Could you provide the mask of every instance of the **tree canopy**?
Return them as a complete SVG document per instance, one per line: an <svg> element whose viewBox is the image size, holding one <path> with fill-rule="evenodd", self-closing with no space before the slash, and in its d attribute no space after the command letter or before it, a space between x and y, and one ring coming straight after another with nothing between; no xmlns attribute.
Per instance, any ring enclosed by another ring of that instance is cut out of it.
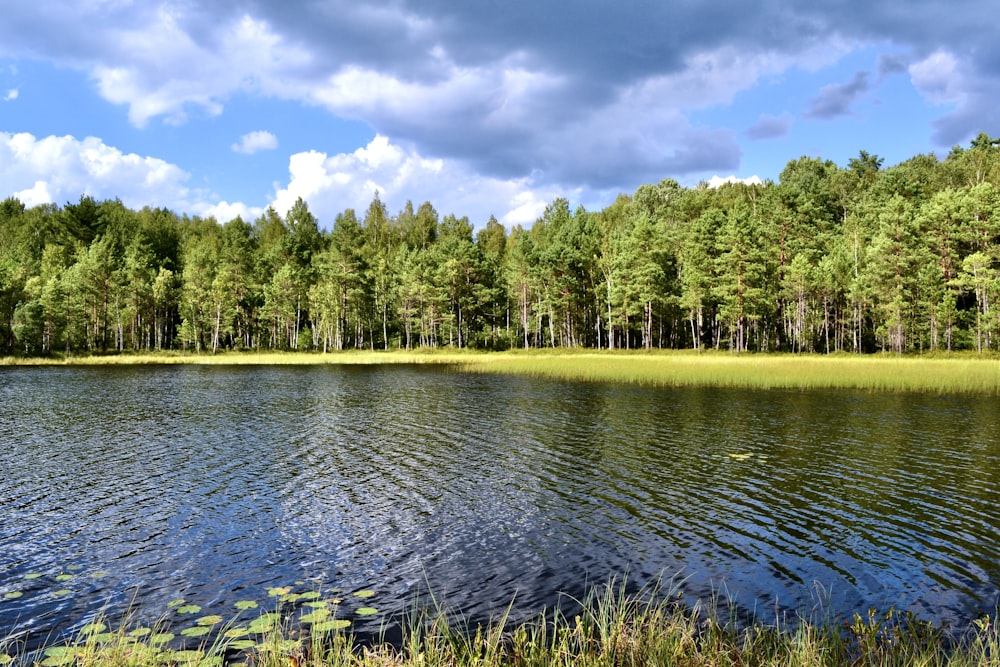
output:
<svg viewBox="0 0 1000 667"><path fill-rule="evenodd" d="M957 147L943 160L924 154L885 169L882 158L862 150L843 167L809 156L790 161L776 182L685 188L668 179L620 196L602 211L572 210L567 199L556 198L532 226L508 229L492 218L478 229L465 217L441 216L430 202L391 213L376 193L363 215L349 209L322 225L300 198L287 213L269 209L253 222L182 216L165 209L130 210L117 200L97 201L84 195L75 203L29 207L13 197L0 201L0 353L27 355L73 352L181 349L212 352L225 349L314 350L461 347L719 348L736 351L851 352L998 349L1000 340L1000 141L981 133L967 148Z"/></svg>

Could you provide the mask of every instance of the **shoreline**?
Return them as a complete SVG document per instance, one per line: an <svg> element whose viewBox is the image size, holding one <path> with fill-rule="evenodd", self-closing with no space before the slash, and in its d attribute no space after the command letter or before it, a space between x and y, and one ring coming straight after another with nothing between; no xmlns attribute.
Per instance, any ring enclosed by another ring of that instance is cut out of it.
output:
<svg viewBox="0 0 1000 667"><path fill-rule="evenodd" d="M324 353L288 352L258 353L231 352L216 354L174 353L149 354L145 353L41 358L0 358L0 367L34 366L77 367L142 365L256 365L283 366L389 365L394 364L447 365L459 372L508 374L562 380L668 387L708 387L793 390L830 389L970 395L1000 395L1000 358L970 354L908 356L888 355L866 356L846 355L736 354L730 352L550 350L488 352L444 350L343 351Z"/></svg>

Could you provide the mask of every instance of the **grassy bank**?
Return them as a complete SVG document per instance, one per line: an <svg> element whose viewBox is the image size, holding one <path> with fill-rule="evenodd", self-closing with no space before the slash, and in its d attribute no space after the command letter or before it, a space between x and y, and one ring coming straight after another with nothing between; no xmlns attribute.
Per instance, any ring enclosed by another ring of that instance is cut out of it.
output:
<svg viewBox="0 0 1000 667"><path fill-rule="evenodd" d="M711 386L760 389L819 389L842 388L875 391L912 391L951 394L1000 395L1000 359L973 355L901 357L897 356L813 355L737 355L728 353L567 351L516 351L492 353L445 350L394 351L355 351L331 353L226 353L217 355L185 353L135 354L39 359L4 358L0 365L107 365L140 364L261 365L302 365L447 364L466 372L504 373L569 380L641 384L655 386Z"/></svg>
<svg viewBox="0 0 1000 667"><path fill-rule="evenodd" d="M470 628L440 612L412 616L399 643L356 643L347 629L311 629L309 624L287 618L275 623L273 613L260 616L267 621L241 630L229 627L194 648L181 650L164 648L173 636L167 626L141 632L125 623L109 632L103 619L87 625L72 642L51 646L31 656L18 655L15 646L0 646L0 665L38 664L47 667L67 666L250 665L257 667L434 667L513 667L653 665L660 666L776 665L829 666L905 665L946 666L1000 665L1000 634L990 618L980 619L968 634L959 638L909 616L867 614L854 616L845 623L807 623L756 625L739 629L700 606L685 608L671 596L626 596L622 587L612 586L592 595L572 618L555 612L518 625L501 618L484 627Z"/></svg>

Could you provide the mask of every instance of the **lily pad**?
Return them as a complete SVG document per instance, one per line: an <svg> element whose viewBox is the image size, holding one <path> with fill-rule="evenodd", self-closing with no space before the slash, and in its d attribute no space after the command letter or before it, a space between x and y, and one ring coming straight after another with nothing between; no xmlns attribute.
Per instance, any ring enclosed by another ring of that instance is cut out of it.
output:
<svg viewBox="0 0 1000 667"><path fill-rule="evenodd" d="M53 591L52 595L54 596L61 597L69 595L73 592L68 589L61 589L59 590Z"/></svg>
<svg viewBox="0 0 1000 667"><path fill-rule="evenodd" d="M167 608L173 608L184 604L185 600L182 598L177 598L167 603Z"/></svg>
<svg viewBox="0 0 1000 667"><path fill-rule="evenodd" d="M249 632L256 634L261 634L277 630L281 624L281 618L279 614L275 612L272 612L262 615L249 624Z"/></svg>
<svg viewBox="0 0 1000 667"><path fill-rule="evenodd" d="M252 640L243 639L239 639L228 643L226 647L236 650L246 650L255 648L258 643Z"/></svg>
<svg viewBox="0 0 1000 667"><path fill-rule="evenodd" d="M24 575L24 579L31 580L37 579L42 577L43 575L40 573L31 573Z"/></svg>
<svg viewBox="0 0 1000 667"><path fill-rule="evenodd" d="M292 593L281 596L281 602L288 603L294 603L300 600L303 594Z"/></svg>
<svg viewBox="0 0 1000 667"><path fill-rule="evenodd" d="M23 596L23 591L11 591L4 594L3 597L6 599L15 599L19 598Z"/></svg>
<svg viewBox="0 0 1000 667"><path fill-rule="evenodd" d="M132 630L128 633L128 637L139 638L145 637L151 634L152 630L147 627L140 627Z"/></svg>
<svg viewBox="0 0 1000 667"><path fill-rule="evenodd" d="M54 581L61 582L68 581L73 579L75 575L64 573L56 576Z"/></svg>
<svg viewBox="0 0 1000 667"><path fill-rule="evenodd" d="M195 614L200 612L202 608L198 605L194 604L188 604L177 608L177 612L181 614Z"/></svg>
<svg viewBox="0 0 1000 667"><path fill-rule="evenodd" d="M44 667L56 667L73 663L78 655L75 647L63 646L48 647L44 652L45 658L40 664Z"/></svg>
<svg viewBox="0 0 1000 667"><path fill-rule="evenodd" d="M303 600L315 600L321 597L321 592L317 591L309 591L300 594L299 598Z"/></svg>
<svg viewBox="0 0 1000 667"><path fill-rule="evenodd" d="M172 633L158 633L151 636L148 641L150 645L161 645L166 644L173 640L176 636Z"/></svg>
<svg viewBox="0 0 1000 667"><path fill-rule="evenodd" d="M315 633L322 633L340 630L350 627L351 623L349 620L343 619L334 619L312 624L312 631Z"/></svg>
<svg viewBox="0 0 1000 667"><path fill-rule="evenodd" d="M199 637L208 634L211 630L211 628L207 626L202 626L198 625L181 630L181 636L190 637Z"/></svg>
<svg viewBox="0 0 1000 667"><path fill-rule="evenodd" d="M201 664L204 657L204 652L197 650L177 650L164 653L163 658L171 663L178 664Z"/></svg>
<svg viewBox="0 0 1000 667"><path fill-rule="evenodd" d="M222 616L218 615L208 615L200 618L195 621L197 625L202 626L211 626L219 623L223 620Z"/></svg>
<svg viewBox="0 0 1000 667"><path fill-rule="evenodd" d="M109 576L109 572L105 571L95 571L88 575L92 578L97 579L101 579Z"/></svg>
<svg viewBox="0 0 1000 667"><path fill-rule="evenodd" d="M87 638L87 643L110 644L116 643L118 640L118 635L113 632L103 632L101 633L93 634Z"/></svg>
<svg viewBox="0 0 1000 667"><path fill-rule="evenodd" d="M83 566L78 564L72 564L67 567L67 570L72 571L78 571L83 569Z"/></svg>
<svg viewBox="0 0 1000 667"><path fill-rule="evenodd" d="M326 609L318 609L310 613L305 614L300 617L301 622L310 624L323 621L329 618L332 612Z"/></svg>
<svg viewBox="0 0 1000 667"><path fill-rule="evenodd" d="M102 633L107 630L107 625L102 622L94 622L83 626L80 630L80 634L85 635L90 635Z"/></svg>
<svg viewBox="0 0 1000 667"><path fill-rule="evenodd" d="M250 632L249 628L245 627L235 627L227 630L223 633L223 637L230 639L234 639L241 638L247 636Z"/></svg>
<svg viewBox="0 0 1000 667"><path fill-rule="evenodd" d="M316 609L324 609L330 604L326 601L322 600L317 601L313 601L304 603L303 607L304 606Z"/></svg>
<svg viewBox="0 0 1000 667"><path fill-rule="evenodd" d="M270 597L277 597L286 595L290 593L292 586L286 586L284 587L271 587L267 589L267 592Z"/></svg>
<svg viewBox="0 0 1000 667"><path fill-rule="evenodd" d="M355 597L364 599L372 597L375 595L375 591L368 589L364 590L361 590L354 593L353 594Z"/></svg>
<svg viewBox="0 0 1000 667"><path fill-rule="evenodd" d="M234 606L239 610L245 610L254 609L258 607L258 602L251 600L242 600L236 602Z"/></svg>
<svg viewBox="0 0 1000 667"><path fill-rule="evenodd" d="M378 609L373 607L360 607L354 612L360 616L368 616L373 615L378 613Z"/></svg>

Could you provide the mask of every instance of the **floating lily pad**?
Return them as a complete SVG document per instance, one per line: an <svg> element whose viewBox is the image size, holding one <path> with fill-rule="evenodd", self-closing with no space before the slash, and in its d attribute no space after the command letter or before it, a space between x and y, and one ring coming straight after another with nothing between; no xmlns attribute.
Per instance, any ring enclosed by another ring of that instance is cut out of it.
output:
<svg viewBox="0 0 1000 667"><path fill-rule="evenodd" d="M360 607L354 612L360 616L368 616L373 615L378 613L377 608L371 607Z"/></svg>
<svg viewBox="0 0 1000 667"><path fill-rule="evenodd" d="M319 633L330 632L345 629L351 626L351 621L344 619L334 619L313 624L312 629L314 633Z"/></svg>
<svg viewBox="0 0 1000 667"><path fill-rule="evenodd" d="M258 643L252 640L243 639L239 639L228 643L227 646L235 650L246 650L255 648Z"/></svg>
<svg viewBox="0 0 1000 667"><path fill-rule="evenodd" d="M68 566L67 565L67 570L72 571L78 571L83 569L83 566L78 564L72 564Z"/></svg>
<svg viewBox="0 0 1000 667"><path fill-rule="evenodd" d="M129 637L137 638L141 638L150 635L152 631L149 627L140 627L134 629L128 633Z"/></svg>
<svg viewBox="0 0 1000 667"><path fill-rule="evenodd" d="M375 595L375 591L368 589L362 590L353 593L354 596L363 599L372 597Z"/></svg>
<svg viewBox="0 0 1000 667"><path fill-rule="evenodd" d="M241 638L247 636L250 632L249 628L245 627L234 627L236 628L231 628L225 631L222 635L226 638L232 639Z"/></svg>
<svg viewBox="0 0 1000 667"><path fill-rule="evenodd" d="M275 597L283 596L289 594L291 590L291 586L287 586L283 587L271 587L267 589L268 596Z"/></svg>
<svg viewBox="0 0 1000 667"><path fill-rule="evenodd" d="M46 667L55 667L70 664L76 660L77 652L74 647L64 646L56 646L48 648L44 652L45 658L40 664Z"/></svg>
<svg viewBox="0 0 1000 667"><path fill-rule="evenodd" d="M188 604L177 608L177 612L181 614L195 614L200 612L202 608L198 605L194 604Z"/></svg>
<svg viewBox="0 0 1000 667"><path fill-rule="evenodd" d="M211 626L219 623L223 620L222 616L218 615L208 615L200 618L196 620L196 624L200 626Z"/></svg>
<svg viewBox="0 0 1000 667"><path fill-rule="evenodd" d="M92 642L102 644L111 644L117 642L118 638L118 634L111 632L101 632L103 633L93 634L87 638L88 643Z"/></svg>
<svg viewBox="0 0 1000 667"><path fill-rule="evenodd" d="M262 615L249 624L249 632L256 634L261 634L273 631L279 628L281 623L281 619L279 614L275 612L271 612Z"/></svg>
<svg viewBox="0 0 1000 667"><path fill-rule="evenodd" d="M211 628L207 626L201 626L197 626L186 628L180 631L181 636L190 637L199 637L208 634L211 630Z"/></svg>
<svg viewBox="0 0 1000 667"><path fill-rule="evenodd" d="M184 604L185 600L182 598L177 598L167 603L167 608L173 608Z"/></svg>
<svg viewBox="0 0 1000 667"><path fill-rule="evenodd" d="M172 633L159 633L152 635L149 639L149 645L160 645L168 643L174 639L175 635Z"/></svg>
<svg viewBox="0 0 1000 667"><path fill-rule="evenodd" d="M97 579L101 579L109 576L109 572L105 571L95 571L88 575L92 578Z"/></svg>
<svg viewBox="0 0 1000 667"><path fill-rule="evenodd" d="M11 591L4 594L3 597L6 599L15 599L19 598L23 596L23 591Z"/></svg>
<svg viewBox="0 0 1000 667"><path fill-rule="evenodd" d="M329 604L327 601L321 600L313 601L304 603L303 607L304 606L316 609L322 609L326 608Z"/></svg>
<svg viewBox="0 0 1000 667"><path fill-rule="evenodd" d="M68 589L61 589L59 590L53 591L52 595L59 597L70 595L72 591Z"/></svg>
<svg viewBox="0 0 1000 667"><path fill-rule="evenodd" d="M79 634L87 635L98 634L107 631L107 625L102 622L93 622L82 627Z"/></svg>
<svg viewBox="0 0 1000 667"><path fill-rule="evenodd" d="M242 600L236 602L234 606L239 610L245 610L254 609L258 607L258 602L251 600Z"/></svg>
<svg viewBox="0 0 1000 667"><path fill-rule="evenodd" d="M178 664L203 664L204 652L197 650L177 650L164 653L163 658L171 663Z"/></svg>
<svg viewBox="0 0 1000 667"><path fill-rule="evenodd" d="M326 620L331 616L331 612L326 609L318 609L310 613L305 614L300 617L301 622L310 624L320 622Z"/></svg>
<svg viewBox="0 0 1000 667"><path fill-rule="evenodd" d="M24 579L31 580L37 579L42 577L43 575L40 573L31 573L24 575Z"/></svg>
<svg viewBox="0 0 1000 667"><path fill-rule="evenodd" d="M300 600L302 596L301 594L291 593L284 595L280 598L282 602L287 603L294 603Z"/></svg>
<svg viewBox="0 0 1000 667"><path fill-rule="evenodd" d="M62 573L55 577L55 581L60 582L68 581L73 579L74 575L66 573Z"/></svg>
<svg viewBox="0 0 1000 667"><path fill-rule="evenodd" d="M300 599L305 600L313 600L317 599L321 597L321 592L317 591L310 591L299 594Z"/></svg>

